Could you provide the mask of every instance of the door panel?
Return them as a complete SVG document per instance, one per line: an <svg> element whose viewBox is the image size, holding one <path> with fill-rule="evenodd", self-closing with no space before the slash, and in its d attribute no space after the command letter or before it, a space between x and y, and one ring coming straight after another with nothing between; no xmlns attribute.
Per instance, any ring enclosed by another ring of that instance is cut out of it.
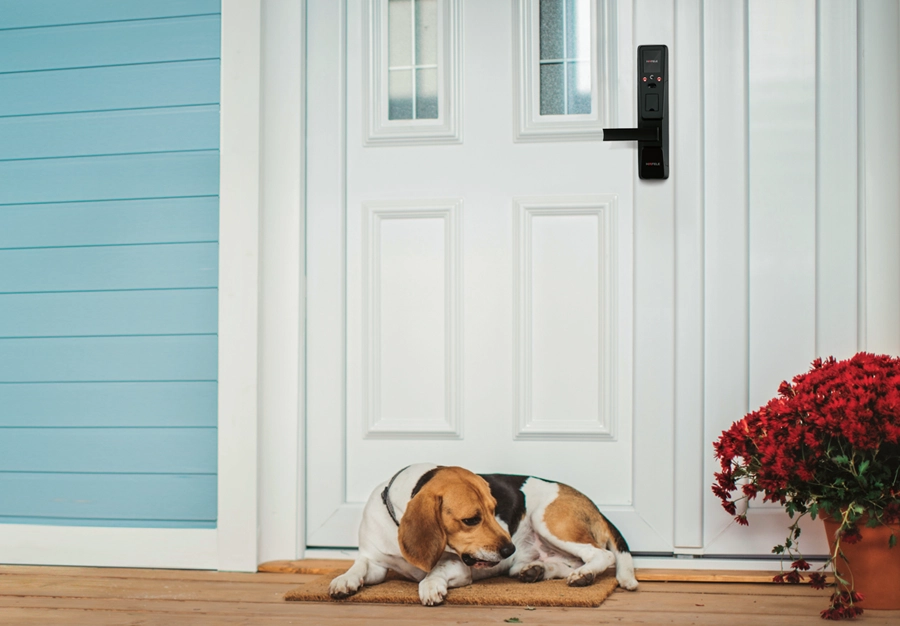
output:
<svg viewBox="0 0 900 626"><path fill-rule="evenodd" d="M655 483L636 484L634 468L638 458L671 459L666 429L646 430L636 443L632 415L633 239L634 151L600 142L590 124L580 124L586 137L565 137L516 141L515 111L518 101L514 43L527 2L466 3L462 18L462 121L458 143L446 138L385 140L394 120L382 118L378 141L370 141L372 93L379 92L365 46L380 40L368 2L309 2L310 47L335 51L331 58L310 56L309 145L309 366L309 546L354 546L361 506L373 488L406 464L423 461L462 465L477 471L539 474L577 486L593 498L639 551L671 551L671 521L659 509ZM601 91L614 102L599 117L617 124L613 109L633 109L631 79L617 80L596 88L595 106L601 106ZM614 21L616 71L602 74L634 75L630 20ZM608 19L610 4L629 15L629 3L597 2L590 19ZM595 38L606 32L595 24Z"/></svg>

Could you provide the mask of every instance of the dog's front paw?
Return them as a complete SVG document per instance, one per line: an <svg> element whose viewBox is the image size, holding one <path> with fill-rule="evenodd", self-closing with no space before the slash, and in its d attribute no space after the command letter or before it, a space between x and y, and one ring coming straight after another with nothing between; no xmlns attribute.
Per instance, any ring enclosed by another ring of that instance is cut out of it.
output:
<svg viewBox="0 0 900 626"><path fill-rule="evenodd" d="M595 576L593 572L589 571L584 571L580 568L570 574L567 579L567 585L574 587L582 587L591 585L593 583Z"/></svg>
<svg viewBox="0 0 900 626"><path fill-rule="evenodd" d="M329 586L329 595L335 599L343 599L355 594L363 584L363 577L345 574L334 579Z"/></svg>
<svg viewBox="0 0 900 626"><path fill-rule="evenodd" d="M518 575L518 579L522 582L530 583L539 581L543 579L545 574L545 568L539 561L528 565L521 570Z"/></svg>
<svg viewBox="0 0 900 626"><path fill-rule="evenodd" d="M632 591L636 590L638 587L638 582L634 575L627 576L617 577L617 581L619 586L627 590Z"/></svg>
<svg viewBox="0 0 900 626"><path fill-rule="evenodd" d="M446 580L438 578L425 578L419 584L419 596L423 605L428 606L432 606L442 604L447 594L448 589Z"/></svg>

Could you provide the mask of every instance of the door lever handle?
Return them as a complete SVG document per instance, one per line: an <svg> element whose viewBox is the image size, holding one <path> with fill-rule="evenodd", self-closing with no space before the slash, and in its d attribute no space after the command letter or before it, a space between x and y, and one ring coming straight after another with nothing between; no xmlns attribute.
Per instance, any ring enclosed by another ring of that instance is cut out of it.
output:
<svg viewBox="0 0 900 626"><path fill-rule="evenodd" d="M629 128L616 128L603 130L603 141L660 141L660 127Z"/></svg>
<svg viewBox="0 0 900 626"><path fill-rule="evenodd" d="M663 45L643 45L638 47L637 106L637 128L603 129L603 141L637 141L638 165L638 174L641 179L667 179L669 174L669 140L668 99L667 94L668 80L667 47Z"/></svg>

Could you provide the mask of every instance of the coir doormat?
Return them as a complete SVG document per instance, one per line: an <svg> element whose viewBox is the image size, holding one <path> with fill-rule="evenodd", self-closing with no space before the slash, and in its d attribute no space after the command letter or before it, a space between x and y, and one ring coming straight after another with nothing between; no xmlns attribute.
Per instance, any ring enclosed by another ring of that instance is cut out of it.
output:
<svg viewBox="0 0 900 626"><path fill-rule="evenodd" d="M552 580L533 583L524 583L510 577L498 577L479 581L467 586L449 590L445 604L461 605L527 606L538 607L598 607L617 588L617 582L613 570L609 570L587 587L569 587L564 580ZM366 586L354 595L342 600L333 600L328 593L328 587L335 574L328 574L298 587L284 595L287 601L420 604L417 583L403 579L392 578L378 585Z"/></svg>

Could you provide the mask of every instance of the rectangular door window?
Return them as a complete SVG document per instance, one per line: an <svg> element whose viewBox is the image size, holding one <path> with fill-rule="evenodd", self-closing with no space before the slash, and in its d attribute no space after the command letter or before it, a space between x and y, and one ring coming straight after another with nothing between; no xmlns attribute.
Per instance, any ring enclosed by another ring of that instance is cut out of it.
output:
<svg viewBox="0 0 900 626"><path fill-rule="evenodd" d="M590 114L592 109L591 34L591 0L540 0L539 10L540 30L540 115Z"/></svg>
<svg viewBox="0 0 900 626"><path fill-rule="evenodd" d="M366 119L365 145L370 146L391 144L461 143L461 65L462 43L461 18L462 0L369 0L364 32Z"/></svg>
<svg viewBox="0 0 900 626"><path fill-rule="evenodd" d="M388 43L389 103L388 120L438 119L438 0L389 0Z"/></svg>
<svg viewBox="0 0 900 626"><path fill-rule="evenodd" d="M614 82L611 78L616 41L615 0L515 0L516 25L515 42L517 95L515 141L598 140L602 138L602 129L611 123L610 103L615 101Z"/></svg>

